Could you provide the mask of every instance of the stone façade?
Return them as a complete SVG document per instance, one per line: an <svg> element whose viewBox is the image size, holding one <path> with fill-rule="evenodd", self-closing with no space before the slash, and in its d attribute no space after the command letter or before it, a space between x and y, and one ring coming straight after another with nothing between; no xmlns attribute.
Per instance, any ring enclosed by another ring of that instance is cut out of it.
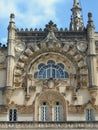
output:
<svg viewBox="0 0 98 130"><path fill-rule="evenodd" d="M12 13L10 17L10 22L8 28L8 42L7 47L3 46L0 47L0 105L0 120L3 125L0 124L0 127L5 129L12 128L17 129L24 128L23 124L18 127L17 123L23 121L25 125L26 123L28 128L36 128L40 129L39 124L40 120L40 104L43 102L47 102L51 108L50 115L50 122L54 122L53 117L54 112L52 110L53 105L56 101L60 102L63 108L63 122L70 122L70 124L60 124L57 122L55 126L55 124L45 124L42 122L43 127L40 128L48 128L49 125L51 126L49 128L57 128L59 124L58 129L69 129L73 125L73 129L77 127L88 129L90 128L94 129L98 127L96 122L96 126L90 126L91 122L88 127L84 125L86 120L85 115L86 109L93 109L95 117L95 123L98 119L98 87L97 78L98 70L97 57L98 49L97 45L98 41L98 33L94 32L94 26L91 13L88 14L88 22L87 27L84 27L82 22L82 16L80 19L80 11L78 11L79 15L75 16L75 11L79 10L81 10L76 0L74 0L74 5L72 9L72 16L70 25L70 29L58 29L56 24L51 21L47 24L46 23L45 29L34 30L32 29L20 30L16 28L14 18L16 17ZM68 72L69 76L68 78L64 78L56 79L52 78L42 79L35 79L34 74L38 71L40 63L41 64L47 65L49 61L53 61L56 66L61 63L64 65L64 71ZM10 109L17 109L18 113L18 118L15 124L7 124ZM32 121L35 122L35 127L32 126ZM5 122L8 128L4 127ZM27 121L31 124L29 125L25 122ZM77 126L73 123L78 122Z"/></svg>

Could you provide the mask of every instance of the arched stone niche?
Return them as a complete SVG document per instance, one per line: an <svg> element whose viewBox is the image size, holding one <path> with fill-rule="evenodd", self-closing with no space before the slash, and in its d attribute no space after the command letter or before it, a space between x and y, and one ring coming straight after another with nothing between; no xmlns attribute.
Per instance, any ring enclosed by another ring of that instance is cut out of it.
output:
<svg viewBox="0 0 98 130"><path fill-rule="evenodd" d="M62 94L54 90L55 91L51 90L47 90L43 92L36 97L35 106L35 120L37 121L41 120L39 118L40 114L39 109L40 105L44 102L47 102L49 104L50 110L51 121L53 121L52 117L53 111L52 110L53 106L55 103L56 102L60 102L61 106L62 104L63 110L63 120L66 121L66 102Z"/></svg>
<svg viewBox="0 0 98 130"><path fill-rule="evenodd" d="M66 57L58 53L48 52L47 54L45 53L37 57L35 58L37 59L32 60L32 61L29 65L27 71L28 74L31 75L31 78L28 78L28 86L27 86L29 89L29 86L42 87L42 89L45 88L51 88L49 89L59 86L62 84L64 86L76 86L76 80L74 78L74 74L76 74L76 66ZM65 71L68 72L69 76L68 78L63 79L59 80L61 79L54 79L52 80L52 84L54 84L54 87L53 86L51 87L49 86L50 82L50 80L42 79L35 79L34 76L35 72L38 70L38 66L41 64L46 64L47 66L47 62L50 60L53 60L55 63L56 64L62 63L64 66ZM60 83L61 81L61 84ZM45 86L47 87L44 87Z"/></svg>

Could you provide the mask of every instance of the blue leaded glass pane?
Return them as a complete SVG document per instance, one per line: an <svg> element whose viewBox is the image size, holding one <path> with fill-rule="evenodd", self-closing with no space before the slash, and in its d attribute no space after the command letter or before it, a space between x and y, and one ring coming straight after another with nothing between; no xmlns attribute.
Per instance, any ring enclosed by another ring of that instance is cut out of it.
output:
<svg viewBox="0 0 98 130"><path fill-rule="evenodd" d="M58 70L60 68L59 65L56 65L56 69Z"/></svg>
<svg viewBox="0 0 98 130"><path fill-rule="evenodd" d="M42 63L43 64L39 64L38 67L39 70L44 66L46 65Z"/></svg>
<svg viewBox="0 0 98 130"><path fill-rule="evenodd" d="M61 68L58 68L58 70L60 73L61 76L62 74L63 76L64 72Z"/></svg>
<svg viewBox="0 0 98 130"><path fill-rule="evenodd" d="M64 65L61 63L59 63L58 66L62 68L64 71Z"/></svg>
<svg viewBox="0 0 98 130"><path fill-rule="evenodd" d="M42 75L44 73L45 69L43 68L41 68L39 72L39 75Z"/></svg>
<svg viewBox="0 0 98 130"><path fill-rule="evenodd" d="M62 76L61 74L61 78L65 78L64 72Z"/></svg>
<svg viewBox="0 0 98 130"><path fill-rule="evenodd" d="M44 80L45 79L47 75L45 70L42 76Z"/></svg>
<svg viewBox="0 0 98 130"><path fill-rule="evenodd" d="M45 79L54 78L56 79L57 77L57 79L62 78L69 78L69 77L68 73L64 71L64 65L62 63L58 63L56 66L55 63L53 60L49 60L47 63L47 65L43 64L40 64L38 67L39 71L35 73L34 77L37 78L41 78Z"/></svg>
<svg viewBox="0 0 98 130"><path fill-rule="evenodd" d="M58 79L62 77L60 77L60 72L56 70L57 75L56 75Z"/></svg>
<svg viewBox="0 0 98 130"><path fill-rule="evenodd" d="M51 78L51 73L49 72L51 72L49 67L47 70L47 78Z"/></svg>
<svg viewBox="0 0 98 130"><path fill-rule="evenodd" d="M55 75L55 69L52 69L52 78L56 78Z"/></svg>

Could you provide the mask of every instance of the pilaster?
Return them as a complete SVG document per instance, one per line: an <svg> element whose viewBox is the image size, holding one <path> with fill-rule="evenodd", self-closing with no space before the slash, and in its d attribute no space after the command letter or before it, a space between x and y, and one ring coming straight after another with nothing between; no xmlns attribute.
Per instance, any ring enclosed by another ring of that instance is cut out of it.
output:
<svg viewBox="0 0 98 130"><path fill-rule="evenodd" d="M94 26L92 18L92 13L88 13L88 19L87 32L88 46L88 67L89 71L88 69L89 75L89 87L92 88L97 86L97 71L96 66L97 68L96 56L96 52L95 47L96 49L95 45L94 30L95 29Z"/></svg>
<svg viewBox="0 0 98 130"><path fill-rule="evenodd" d="M14 19L15 18L14 14L11 14L10 17L10 22L8 28L8 47L7 62L7 79L6 84L7 88L8 88L12 89L13 87L13 77L14 63L14 49L15 39L15 35L16 29Z"/></svg>

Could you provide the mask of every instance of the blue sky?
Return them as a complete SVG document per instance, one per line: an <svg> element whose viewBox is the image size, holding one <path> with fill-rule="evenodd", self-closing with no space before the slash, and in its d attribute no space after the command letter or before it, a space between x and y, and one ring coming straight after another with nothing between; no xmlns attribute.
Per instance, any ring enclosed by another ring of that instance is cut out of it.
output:
<svg viewBox="0 0 98 130"><path fill-rule="evenodd" d="M69 28L70 19L71 13L70 9L71 9L73 4L73 0L0 0L0 42L4 44L7 42L7 29L9 22L9 17L11 13L14 13L15 15L15 23L17 28L38 28L44 28L47 23L51 20L55 23L57 24L58 28L62 27L65 28L65 27ZM92 12L93 14L93 18L96 29L94 30L98 32L98 0L80 0L81 5L82 9L82 13L85 27L87 23L87 16L88 12Z"/></svg>

